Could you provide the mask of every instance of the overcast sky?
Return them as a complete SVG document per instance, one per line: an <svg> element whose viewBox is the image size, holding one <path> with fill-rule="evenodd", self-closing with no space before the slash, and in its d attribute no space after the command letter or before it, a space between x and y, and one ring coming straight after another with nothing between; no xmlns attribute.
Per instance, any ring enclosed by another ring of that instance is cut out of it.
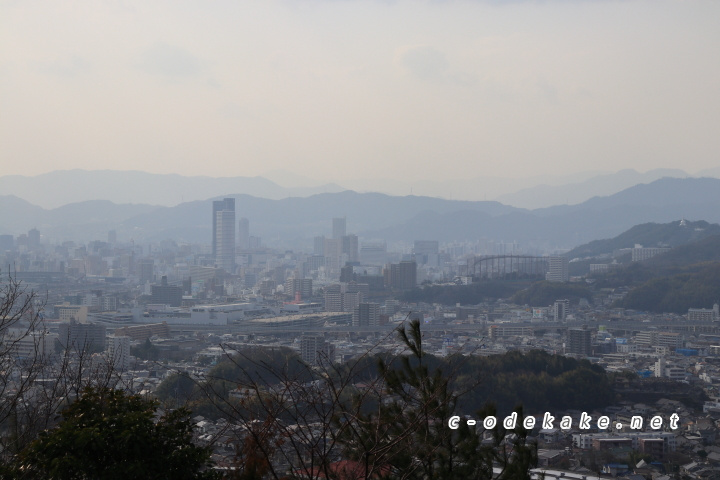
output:
<svg viewBox="0 0 720 480"><path fill-rule="evenodd" d="M720 1L594 1L570 0L514 1L331 0L39 2L25 0L0 2L0 174L33 175L59 169L114 169L215 176L253 176L284 169L321 180L341 182L350 177L420 180L479 176L523 176L599 170L681 168L691 173L720 164Z"/></svg>

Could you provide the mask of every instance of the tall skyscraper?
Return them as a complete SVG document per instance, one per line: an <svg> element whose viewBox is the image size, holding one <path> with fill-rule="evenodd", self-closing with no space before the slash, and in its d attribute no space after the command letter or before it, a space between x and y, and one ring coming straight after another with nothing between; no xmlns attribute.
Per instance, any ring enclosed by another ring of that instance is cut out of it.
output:
<svg viewBox="0 0 720 480"><path fill-rule="evenodd" d="M227 198L217 201L213 201L213 211L212 215L213 223L213 235L212 252L213 256L217 256L218 229L217 225L218 213L225 211L232 211L234 216L235 204L235 200L231 198Z"/></svg>
<svg viewBox="0 0 720 480"><path fill-rule="evenodd" d="M40 232L36 228L32 228L34 229L29 230L27 235L28 239L28 249L36 249L40 247Z"/></svg>
<svg viewBox="0 0 720 480"><path fill-rule="evenodd" d="M346 235L346 217L341 217L339 218L333 218L332 221L333 239L340 239Z"/></svg>
<svg viewBox="0 0 720 480"><path fill-rule="evenodd" d="M139 280L140 284L144 284L148 282L152 282L154 278L154 260L151 258L143 258L138 261L138 270Z"/></svg>
<svg viewBox="0 0 720 480"><path fill-rule="evenodd" d="M323 256L325 253L325 237L323 236L318 236L314 237L314 245L313 254Z"/></svg>
<svg viewBox="0 0 720 480"><path fill-rule="evenodd" d="M246 218L240 218L239 222L239 229L238 231L239 235L238 239L240 250L247 250L251 244L249 243L250 237L249 220Z"/></svg>
<svg viewBox="0 0 720 480"><path fill-rule="evenodd" d="M216 265L230 273L234 273L235 261L235 199L231 198L226 198L222 200L213 202L213 253Z"/></svg>
<svg viewBox="0 0 720 480"><path fill-rule="evenodd" d="M359 259L358 238L357 235L351 235L345 235L341 237L341 254L347 254L347 261L352 262L357 262Z"/></svg>

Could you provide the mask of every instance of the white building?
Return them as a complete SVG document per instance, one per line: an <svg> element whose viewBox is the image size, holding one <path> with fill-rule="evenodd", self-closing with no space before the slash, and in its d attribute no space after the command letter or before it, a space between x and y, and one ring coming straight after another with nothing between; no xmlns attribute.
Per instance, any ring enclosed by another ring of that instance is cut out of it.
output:
<svg viewBox="0 0 720 480"><path fill-rule="evenodd" d="M676 448L676 433L659 431L657 432L624 432L619 436L613 433L574 433L572 436L573 446L585 450L592 449L593 440L602 439L630 439L634 450L638 449L640 439L662 439L665 444L665 451L673 452Z"/></svg>
<svg viewBox="0 0 720 480"><path fill-rule="evenodd" d="M661 357L655 362L653 369L655 377L669 378L678 381L686 379L687 373L683 368L667 363L665 359Z"/></svg>
<svg viewBox="0 0 720 480"><path fill-rule="evenodd" d="M334 357L335 349L333 345L325 341L322 335L315 336L309 335L305 335L301 337L301 356L304 362L310 365L328 364L334 361Z"/></svg>
<svg viewBox="0 0 720 480"><path fill-rule="evenodd" d="M556 282L569 282L569 261L567 257L557 256L552 256L548 258L548 271L546 275L546 280Z"/></svg>
<svg viewBox="0 0 720 480"><path fill-rule="evenodd" d="M235 265L235 199L231 198L225 198L225 199L213 202L213 253L217 267L221 268L230 273L234 273Z"/></svg>
<svg viewBox="0 0 720 480"><path fill-rule="evenodd" d="M688 311L687 317L689 322L707 322L716 321L720 320L720 305L714 304L712 309L690 308Z"/></svg>
<svg viewBox="0 0 720 480"><path fill-rule="evenodd" d="M561 300L555 300L553 307L553 317L554 321L565 321L569 313L569 304L570 306L569 300L565 299Z"/></svg>
<svg viewBox="0 0 720 480"><path fill-rule="evenodd" d="M45 331L33 331L29 332L25 329L19 328L12 328L7 331L2 339L5 346L11 345L6 353L10 356L29 359L54 354L54 343L58 336L57 334L51 334Z"/></svg>
<svg viewBox="0 0 720 480"><path fill-rule="evenodd" d="M645 248L640 245L634 245L636 246L632 249L631 258L633 262L646 260L652 257L670 250L670 248L659 248L655 247L651 248Z"/></svg>
<svg viewBox="0 0 720 480"><path fill-rule="evenodd" d="M148 312L139 320L144 323L158 323L165 322L171 325L225 325L245 319L246 312L256 311L257 307L252 303L234 303L232 304L204 305L192 307L189 309L168 309L152 310L148 307Z"/></svg>
<svg viewBox="0 0 720 480"><path fill-rule="evenodd" d="M128 370L130 365L130 337L126 336L112 336L108 338L108 347L107 351L109 363L117 370L122 371Z"/></svg>

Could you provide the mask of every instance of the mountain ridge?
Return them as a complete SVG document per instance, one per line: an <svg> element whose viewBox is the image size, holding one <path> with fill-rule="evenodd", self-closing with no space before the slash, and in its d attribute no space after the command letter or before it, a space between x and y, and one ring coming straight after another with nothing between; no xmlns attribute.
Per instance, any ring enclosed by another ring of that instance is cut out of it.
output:
<svg viewBox="0 0 720 480"><path fill-rule="evenodd" d="M411 242L416 239L436 239L442 241L461 241L485 238L501 241L517 241L527 250L548 251L565 250L592 240L613 237L635 225L651 222L665 223L684 218L691 220L702 219L711 223L720 222L720 179L679 179L665 178L646 185L639 185L607 197L597 197L578 205L526 210L491 201L484 202L440 199L420 196L392 196L384 194L347 191L275 200L243 194L226 195L236 199L236 216L250 219L251 234L263 237L275 245L285 245L283 238L307 247L315 235L330 235L330 218L344 216L348 219L348 232L356 233L364 239ZM213 198L188 202L172 207L137 204L117 205L105 202L75 204L52 210L44 210L14 197L2 196L0 200L0 233L20 234L35 226L51 238L104 238L108 229L117 229L119 239L132 238L139 241L154 241L169 238L190 242L209 242L211 235L211 202ZM102 210L102 214L94 214L92 209Z"/></svg>
<svg viewBox="0 0 720 480"><path fill-rule="evenodd" d="M565 204L574 205L582 203L596 196L608 196L639 184L646 184L665 177L678 178L689 177L688 173L678 169L655 169L642 173L632 169L625 169L614 173L597 175L579 182L556 185L543 184L521 189L515 192L497 196L496 200L509 205L526 208L533 206L537 208L542 208Z"/></svg>
<svg viewBox="0 0 720 480"><path fill-rule="evenodd" d="M279 199L297 196L308 196L329 191L338 192L345 189L337 184L319 184L313 187L283 187L263 177L230 177L186 176L175 174L156 174L134 170L92 170L74 169L72 170L59 170L35 176L10 175L0 177L0 191L28 200L28 192L32 192L33 198L32 203L47 209L84 201L107 200L120 204L145 204L163 206L175 206L187 201L202 200L217 196L219 192L228 193L247 192L259 197Z"/></svg>

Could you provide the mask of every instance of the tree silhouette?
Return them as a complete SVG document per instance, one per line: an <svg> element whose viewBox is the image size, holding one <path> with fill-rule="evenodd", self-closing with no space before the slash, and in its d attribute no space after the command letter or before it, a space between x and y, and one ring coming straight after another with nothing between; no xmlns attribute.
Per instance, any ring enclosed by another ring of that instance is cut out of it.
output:
<svg viewBox="0 0 720 480"><path fill-rule="evenodd" d="M158 402L135 395L129 395L121 390L88 387L82 392L80 397L62 412L63 418L56 428L42 433L20 456L19 478L86 479L117 480L146 479L209 479L220 478L218 473L209 469L211 451L207 448L195 446L192 441L193 428L189 418L190 412L184 409L175 410L156 418Z"/></svg>

